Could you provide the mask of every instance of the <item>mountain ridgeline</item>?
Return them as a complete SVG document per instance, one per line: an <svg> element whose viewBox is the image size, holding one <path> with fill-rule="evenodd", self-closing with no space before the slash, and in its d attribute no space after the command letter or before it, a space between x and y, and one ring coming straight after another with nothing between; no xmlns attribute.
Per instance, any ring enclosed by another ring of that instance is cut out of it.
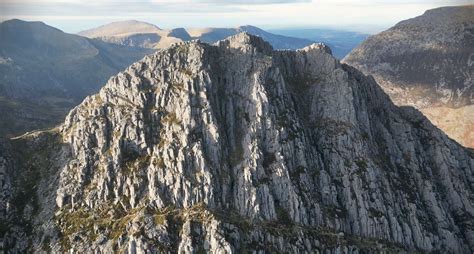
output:
<svg viewBox="0 0 474 254"><path fill-rule="evenodd" d="M324 43L330 47L333 55L334 56L339 59L342 59L348 54L357 46L365 40L369 35L364 33L337 29L325 28L282 28L280 29L273 29L268 31L273 33L292 37L301 38L307 39L311 41Z"/></svg>
<svg viewBox="0 0 474 254"><path fill-rule="evenodd" d="M122 45L156 49L165 48L174 43L193 40L200 40L207 43L213 43L239 33L246 32L261 37L270 43L275 49L298 49L310 45L313 41L305 39L273 34L256 27L248 25L235 28L188 28L190 29L179 28L167 30L168 29L161 29L149 23L131 20L132 21L125 21L115 22L81 32L78 34L80 35Z"/></svg>
<svg viewBox="0 0 474 254"><path fill-rule="evenodd" d="M35 251L103 253L122 252L130 253L157 252L173 253L222 252L306 253L322 251L326 253L435 252L469 253L474 251L473 153L454 142L434 126L418 111L410 107L396 107L374 80L355 69L336 60L325 45L315 44L296 51L277 51L259 37L241 33L212 45L201 42L183 42L145 57L109 80L99 93L88 97L70 112L63 124L53 130L31 133L0 144L0 211L4 248L8 251Z"/></svg>

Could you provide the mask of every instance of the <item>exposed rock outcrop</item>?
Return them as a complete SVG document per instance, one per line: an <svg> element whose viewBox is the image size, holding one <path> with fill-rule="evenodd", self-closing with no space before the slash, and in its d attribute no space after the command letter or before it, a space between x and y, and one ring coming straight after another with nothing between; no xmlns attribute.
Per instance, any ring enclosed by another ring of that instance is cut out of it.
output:
<svg viewBox="0 0 474 254"><path fill-rule="evenodd" d="M129 253L160 252L281 252L302 253L323 250L335 253L379 252L383 250L398 252L419 250L468 253L473 251L473 154L448 138L415 109L395 106L372 79L333 58L326 46L318 43L297 51L275 51L261 38L242 33L212 45L199 42L181 43L146 57L110 79L97 95L91 96L70 112L64 124L52 131L29 134L11 141L15 161L23 161L23 165L14 165L14 172L22 172L36 165L40 174L30 199L40 198L36 213L22 217L32 221L29 250L44 248L56 252L65 251L106 253L120 251ZM23 248L9 236L7 248L17 250ZM36 157L40 150L48 153Z"/></svg>

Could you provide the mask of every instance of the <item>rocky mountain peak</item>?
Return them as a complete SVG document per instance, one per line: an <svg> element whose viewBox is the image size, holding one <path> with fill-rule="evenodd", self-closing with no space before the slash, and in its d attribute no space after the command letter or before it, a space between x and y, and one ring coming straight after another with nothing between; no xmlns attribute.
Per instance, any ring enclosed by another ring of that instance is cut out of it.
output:
<svg viewBox="0 0 474 254"><path fill-rule="evenodd" d="M259 34L264 33L264 30L261 29L257 27L250 25L244 25L236 28L237 30L254 34L258 35Z"/></svg>
<svg viewBox="0 0 474 254"><path fill-rule="evenodd" d="M260 37L251 34L247 32L242 32L235 35L231 36L224 40L219 41L215 44L221 47L226 46L232 48L245 50L254 49L258 52L265 54L269 54L273 51L273 47L267 42Z"/></svg>
<svg viewBox="0 0 474 254"><path fill-rule="evenodd" d="M6 248L16 250L33 249L46 244L54 252L167 252L241 252L250 251L306 253L320 249L336 252L407 252L415 250L469 252L473 243L472 223L474 208L471 202L474 160L469 152L450 140L414 109L395 107L374 81L354 68L340 63L328 53L324 45L315 45L299 51L275 51L259 37L241 33L212 45L196 41L177 44L148 56L111 78L98 94L89 97L80 105L72 110L60 128L12 141L13 150L0 165L8 180L2 189L9 195L0 195L2 202L13 204L6 213L12 228L5 236ZM21 203L14 202L18 196L25 197ZM36 203L35 194L44 198Z"/></svg>
<svg viewBox="0 0 474 254"><path fill-rule="evenodd" d="M306 51L308 52L313 50L322 51L328 54L332 55L332 53L331 48L323 43L314 43L301 49L302 51Z"/></svg>

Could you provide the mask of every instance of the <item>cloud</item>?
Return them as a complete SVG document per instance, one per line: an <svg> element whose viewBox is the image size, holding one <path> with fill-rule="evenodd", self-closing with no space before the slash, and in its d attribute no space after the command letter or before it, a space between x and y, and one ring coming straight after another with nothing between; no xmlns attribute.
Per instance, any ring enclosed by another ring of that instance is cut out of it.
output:
<svg viewBox="0 0 474 254"><path fill-rule="evenodd" d="M65 0L0 0L0 19L19 18L29 20L40 20L47 21L67 31L77 31L110 22L129 19L144 20L162 27L203 27L207 26L222 27L236 26L246 24L268 27L317 26L344 26L349 27L375 25L386 28L401 20L421 15L425 10L441 6L463 4L473 0L325 0L182 0Z"/></svg>
<svg viewBox="0 0 474 254"><path fill-rule="evenodd" d="M149 3L164 4L226 4L244 4L248 5L257 4L272 4L291 3L295 3L310 2L313 0L124 0L120 1L116 0L96 0L92 1L88 0L0 0L0 5L3 4L96 4L105 4L109 3L116 4L131 4L129 3L138 4L145 4Z"/></svg>

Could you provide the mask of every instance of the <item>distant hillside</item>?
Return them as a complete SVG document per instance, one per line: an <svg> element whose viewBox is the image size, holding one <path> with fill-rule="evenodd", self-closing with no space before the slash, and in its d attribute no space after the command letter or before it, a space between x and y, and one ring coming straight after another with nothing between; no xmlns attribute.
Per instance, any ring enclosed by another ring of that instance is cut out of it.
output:
<svg viewBox="0 0 474 254"><path fill-rule="evenodd" d="M132 20L124 21L114 22L104 25L100 26L96 28L80 32L79 35L87 37L114 36L127 35L141 33L160 33L162 30L158 27L152 24L144 22Z"/></svg>
<svg viewBox="0 0 474 254"><path fill-rule="evenodd" d="M205 42L213 43L219 40L222 40L228 37L242 32L246 32L250 34L259 36L268 42L276 49L299 49L312 44L314 41L298 38L280 35L271 33L261 29L257 27L246 25L248 26L242 26L235 28L216 28L194 29L188 29L188 33L195 39L199 39Z"/></svg>
<svg viewBox="0 0 474 254"><path fill-rule="evenodd" d="M474 5L461 7L446 7L429 10L422 15L418 17L400 22L388 30L369 38L346 57L344 61L361 69L367 73L373 75L392 89L401 88L401 91L389 92L396 101L423 107L432 105L457 107L474 103L474 89L472 77L474 76L473 60L474 48ZM408 96L404 93L407 89L412 91Z"/></svg>
<svg viewBox="0 0 474 254"><path fill-rule="evenodd" d="M80 32L77 34L90 38L95 38L107 42L127 46L147 48L153 48L151 49L166 47L176 42L182 41L181 38L177 38L170 30L163 30L156 26L145 22L131 20L125 21L114 22L95 28Z"/></svg>
<svg viewBox="0 0 474 254"><path fill-rule="evenodd" d="M40 22L27 22L19 20L9 20L0 23L0 114L2 118L0 125L0 136L19 134L34 129L49 127L61 121L68 111L80 102L88 95L96 92L108 78L133 62L140 59L152 50L120 46L65 33L60 30Z"/></svg>
<svg viewBox="0 0 474 254"><path fill-rule="evenodd" d="M96 38L108 42L123 45L155 49L167 47L176 42L185 41L196 39L209 43L213 43L239 33L244 32L259 36L266 40L276 49L296 49L305 47L313 43L313 41L305 39L291 37L269 33L259 28L252 26L242 26L235 28L189 28L191 29L178 28L169 30L159 29L158 27L148 23L136 21L123 21L121 22L116 22L81 32L78 34L91 38Z"/></svg>
<svg viewBox="0 0 474 254"><path fill-rule="evenodd" d="M281 29L269 30L269 32L298 38L302 38L318 42L322 42L328 45L332 50L334 56L340 59L344 58L350 51L364 41L369 35L362 33L347 31L333 29L313 28L308 28L304 29Z"/></svg>
<svg viewBox="0 0 474 254"><path fill-rule="evenodd" d="M363 43L352 51L343 61L358 68L367 74L372 75L397 104L414 106L426 113L429 118L452 137L462 137L456 140L467 146L474 147L474 140L466 137L474 137L474 125L469 117L474 100L474 5L467 6L446 7L429 10L422 15L399 23L386 31L370 37ZM460 117L452 118L446 118L445 114L457 115L461 113L466 115ZM452 128L454 118L460 128ZM431 108L442 108L442 110L436 109Z"/></svg>

